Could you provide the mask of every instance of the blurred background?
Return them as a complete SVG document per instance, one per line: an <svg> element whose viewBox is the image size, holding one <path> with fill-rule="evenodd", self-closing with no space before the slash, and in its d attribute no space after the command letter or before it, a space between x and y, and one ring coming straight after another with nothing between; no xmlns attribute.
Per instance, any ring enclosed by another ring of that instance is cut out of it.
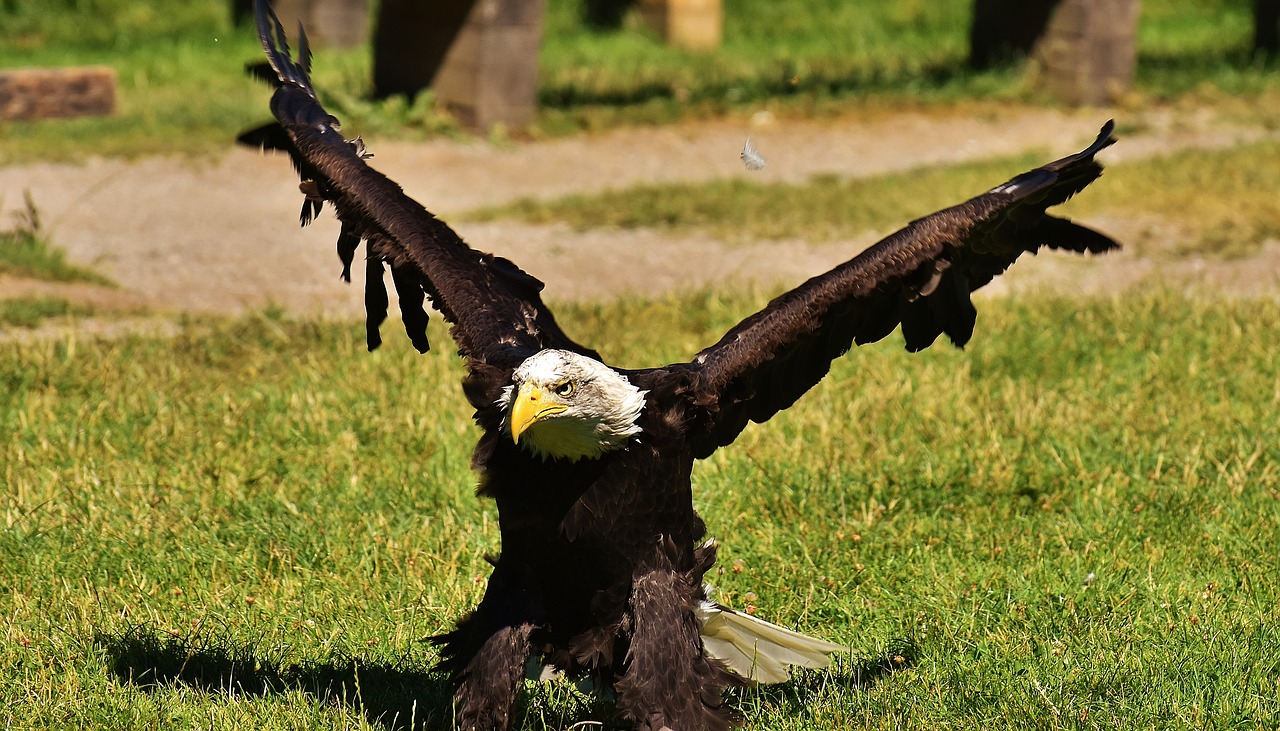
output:
<svg viewBox="0 0 1280 731"><path fill-rule="evenodd" d="M942 106L975 99L1012 104L1049 104L1055 101L1128 104L1139 109L1160 103L1212 104L1225 98L1266 99L1275 91L1276 13L1272 0L1129 0L1018 3L1002 0L883 3L857 0L505 0L430 2L350 0L286 0L280 7L287 31L294 35L294 19L303 19L324 56L316 66L317 82L334 112L367 135L420 136L445 133L458 123L438 113L435 96L405 94L425 87L471 14L469 40L494 27L514 40L513 26L528 27L533 45L455 49L493 66L537 64L536 113L528 132L539 135L755 113L761 108L804 117L862 108ZM0 62L4 68L108 64L118 75L119 107L113 118L49 127L10 127L0 152L7 161L74 155L76 150L120 155L215 149L235 129L261 115L261 93L242 79L243 65L259 56L245 0L171 0L157 4L104 0L6 0ZM1102 88L1074 94L1042 82L1045 62L1074 67L1103 80ZM1052 47L1074 42L1083 50L1073 54ZM1059 4L1064 11L1056 27L1048 21Z"/></svg>

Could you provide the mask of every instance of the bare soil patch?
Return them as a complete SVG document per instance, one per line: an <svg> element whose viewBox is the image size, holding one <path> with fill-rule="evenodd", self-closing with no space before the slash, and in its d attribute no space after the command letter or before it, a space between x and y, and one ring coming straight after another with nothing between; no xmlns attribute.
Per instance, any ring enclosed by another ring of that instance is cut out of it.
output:
<svg viewBox="0 0 1280 731"><path fill-rule="evenodd" d="M284 157L235 148L217 160L146 159L134 162L98 158L81 165L29 165L0 168L0 185L7 207L20 203L22 190L30 189L53 240L75 263L94 267L119 283L118 289L0 279L0 296L59 296L108 308L234 313L274 304L304 314L351 316L362 310L360 287L340 286L333 244L338 225L328 216L305 230L296 225L300 198L294 173ZM776 121L763 114L748 122L701 122L674 127L619 130L600 135L501 145L483 142L371 143L376 165L430 209L446 218L467 209L529 197L551 197L649 182L694 181L745 175L737 154L748 135L770 162L757 179L799 182L820 173L854 177L1033 150L1055 155L1085 144L1110 114L1102 110L1062 111L1032 109L982 117L902 115L817 121ZM723 285L795 283L846 259L887 231L835 244L782 241L727 244L709 237L648 230L578 230L501 221L461 224L458 231L478 248L504 254L547 283L548 300L594 299ZM1018 266L991 291L1030 288L1112 291L1156 281L1249 294L1276 293L1280 246L1274 242L1246 260L1171 259L1128 253L1110 258L1105 267L1051 255ZM1140 130L1104 154L1113 161L1193 146L1224 147L1277 134L1273 131L1228 123L1209 112L1127 114ZM1120 239L1152 235L1153 221L1090 221Z"/></svg>

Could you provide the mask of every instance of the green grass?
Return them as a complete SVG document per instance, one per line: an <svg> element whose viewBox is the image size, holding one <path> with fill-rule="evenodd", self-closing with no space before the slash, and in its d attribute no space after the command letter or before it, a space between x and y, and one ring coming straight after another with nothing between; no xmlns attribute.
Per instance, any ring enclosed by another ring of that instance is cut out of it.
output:
<svg viewBox="0 0 1280 731"><path fill-rule="evenodd" d="M51 245L38 233L28 230L19 229L0 232L0 273L23 277L68 282L80 281L108 285L110 280L90 270L68 263L64 251Z"/></svg>
<svg viewBox="0 0 1280 731"><path fill-rule="evenodd" d="M1123 300L1004 299L982 302L977 334L966 352L943 347L908 356L897 339L854 352L798 404L695 470L695 500L723 546L718 586L725 601L742 606L751 592L762 616L853 645L839 673L805 673L793 685L736 693L751 729L956 728L1255 728L1280 717L1280 566L1275 549L1280 533L1280 369L1272 351L1280 307L1269 301L1201 301L1159 294ZM397 337L371 356L356 323L297 322L268 314L236 320L192 320L172 339L60 340L0 344L0 479L5 487L1 543L0 716L13 728L392 728L446 713L426 636L444 629L479 598L497 531L493 505L475 498L467 458L476 433L457 385L461 370L439 326L432 355L418 357ZM759 296L703 296L568 308L565 327L624 365L685 359L763 301ZM609 712L558 685L532 694L521 728L562 728Z"/></svg>
<svg viewBox="0 0 1280 731"><path fill-rule="evenodd" d="M794 115L836 114L870 108L948 108L970 104L1048 103L1016 67L977 73L964 69L971 1L883 3L873 0L729 1L723 47L707 54L667 47L633 22L615 33L590 30L578 19L578 0L549 0L540 64L542 113L534 131L553 134L611 126L747 113L763 108ZM129 3L124 0L7 0L5 45L0 46L0 67L107 63L119 72L119 112L115 117L0 123L0 162L82 159L88 155L211 154L225 149L238 132L267 118L265 87L244 77L243 66L262 57L250 28L232 26L228 4L219 0L178 0L162 4ZM1250 25L1248 5L1238 0L1149 0L1143 3L1136 103L1165 100L1191 104L1246 104L1245 113L1274 117L1280 87L1273 67L1249 59ZM399 98L377 104L367 101L371 63L367 49L348 51L321 49L315 64L316 83L327 106L352 130L371 136L416 138L458 132L427 95L412 105Z"/></svg>
<svg viewBox="0 0 1280 731"><path fill-rule="evenodd" d="M36 298L19 298L15 299L0 299L0 331L8 327L35 328L48 320L58 318L63 319L83 317L94 313L93 308L74 304L62 299Z"/></svg>
<svg viewBox="0 0 1280 731"><path fill-rule="evenodd" d="M845 239L876 231L885 233L907 221L958 203L1053 157L1051 153L1040 151L1007 158L924 168L859 179L820 175L803 184L759 183L737 178L707 182L646 185L548 200L525 199L511 204L469 212L466 217L484 221L513 217L536 223L565 222L581 230L602 227L701 230L728 241L797 237L812 242ZM1108 166L1104 178L1060 210L1080 218L1104 214L1128 218L1149 217L1177 226L1186 233L1175 247L1163 242L1135 242L1142 253L1239 257L1253 254L1266 239L1280 236L1280 143L1265 141L1222 150L1190 150Z"/></svg>
<svg viewBox="0 0 1280 731"><path fill-rule="evenodd" d="M109 286L113 283L107 278L93 271L67 262L65 252L50 243L42 230L38 211L28 193L25 208L17 214L14 228L0 231L0 275L6 275L62 282L85 282Z"/></svg>

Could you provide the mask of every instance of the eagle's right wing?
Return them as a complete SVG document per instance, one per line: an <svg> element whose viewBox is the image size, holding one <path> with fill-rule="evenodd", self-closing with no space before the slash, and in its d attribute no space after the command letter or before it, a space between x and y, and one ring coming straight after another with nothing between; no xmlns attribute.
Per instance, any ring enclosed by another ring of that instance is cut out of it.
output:
<svg viewBox="0 0 1280 731"><path fill-rule="evenodd" d="M900 325L909 351L925 349L943 332L959 347L971 337L976 316L969 294L1006 270L1023 252L1035 252L1042 246L1079 252L1099 253L1119 247L1109 237L1044 212L1085 188L1102 173L1094 155L1113 143L1114 123L1108 122L1087 149L1023 174L968 201L917 220L829 272L817 276L770 302L765 308L731 329L718 343L700 352L692 363L669 367L685 372L691 384L685 394L695 415L690 423L695 455L704 456L734 440L749 421L762 422L789 406L828 372L831 362L855 345L879 341Z"/></svg>
<svg viewBox="0 0 1280 731"><path fill-rule="evenodd" d="M346 277L360 241L368 243L366 294L370 348L378 344L377 326L388 310L387 293L383 281L384 263L390 265L407 331L420 351L427 348L424 296L453 324L451 334L470 368L511 369L534 351L555 347L598 358L594 352L568 339L539 297L543 284L508 260L471 249L454 231L405 194L397 184L368 166L362 141L346 141L339 133L339 122L322 107L309 80L309 57L305 36L300 38L299 59L291 58L282 25L265 0L256 0L255 14L259 35L268 61L279 82L270 106L287 139L268 126L246 134L245 141L288 151L303 178L303 223L313 219L325 200L333 205L342 224L338 245Z"/></svg>

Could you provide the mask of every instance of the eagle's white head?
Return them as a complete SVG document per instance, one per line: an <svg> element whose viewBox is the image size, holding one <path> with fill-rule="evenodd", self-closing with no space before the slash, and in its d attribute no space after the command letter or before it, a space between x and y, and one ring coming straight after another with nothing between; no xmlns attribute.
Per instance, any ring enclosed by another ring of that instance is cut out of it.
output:
<svg viewBox="0 0 1280 731"><path fill-rule="evenodd" d="M504 411L503 428L517 444L544 458L577 460L596 458L608 451L619 448L632 436L640 432L637 421L645 402L645 392L632 385L624 376L600 362L568 351L552 349L541 351L525 360L513 373L512 385L506 387L496 404Z"/></svg>

